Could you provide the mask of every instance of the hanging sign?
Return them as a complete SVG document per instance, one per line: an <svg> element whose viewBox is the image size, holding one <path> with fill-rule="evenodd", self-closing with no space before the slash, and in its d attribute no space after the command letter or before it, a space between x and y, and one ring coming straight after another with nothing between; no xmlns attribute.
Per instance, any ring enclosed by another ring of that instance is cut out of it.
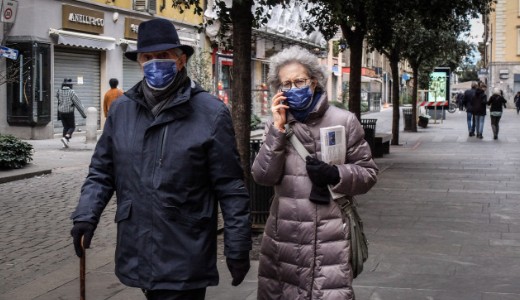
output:
<svg viewBox="0 0 520 300"><path fill-rule="evenodd" d="M8 23L14 23L16 15L18 3L16 0L2 0L2 9L0 19L1 22Z"/></svg>
<svg viewBox="0 0 520 300"><path fill-rule="evenodd" d="M5 57L10 59L15 60L18 58L18 50L2 46L0 46L0 57Z"/></svg>

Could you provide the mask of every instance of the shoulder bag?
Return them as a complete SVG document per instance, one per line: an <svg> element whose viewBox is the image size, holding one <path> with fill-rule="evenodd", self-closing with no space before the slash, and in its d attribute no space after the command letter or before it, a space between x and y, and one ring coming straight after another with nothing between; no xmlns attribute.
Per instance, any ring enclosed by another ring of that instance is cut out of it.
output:
<svg viewBox="0 0 520 300"><path fill-rule="evenodd" d="M341 210L344 223L348 218L350 227L351 257L351 262L354 279L363 271L363 264L368 258L368 241L363 231L363 223L357 211L355 200L353 197L345 195L335 200ZM286 126L287 137L298 153L301 158L305 161L306 157L310 155L303 145L288 126Z"/></svg>

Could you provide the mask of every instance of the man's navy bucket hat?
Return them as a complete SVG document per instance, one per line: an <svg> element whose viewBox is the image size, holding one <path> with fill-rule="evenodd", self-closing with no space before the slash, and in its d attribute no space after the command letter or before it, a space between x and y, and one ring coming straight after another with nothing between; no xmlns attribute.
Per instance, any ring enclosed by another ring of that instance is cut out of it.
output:
<svg viewBox="0 0 520 300"><path fill-rule="evenodd" d="M163 51L176 48L180 48L187 56L188 58L194 53L194 49L190 46L181 44L176 30L173 24L169 21L165 19L155 19L140 23L138 29L137 50L125 52L125 57L136 62L138 53L149 52Z"/></svg>

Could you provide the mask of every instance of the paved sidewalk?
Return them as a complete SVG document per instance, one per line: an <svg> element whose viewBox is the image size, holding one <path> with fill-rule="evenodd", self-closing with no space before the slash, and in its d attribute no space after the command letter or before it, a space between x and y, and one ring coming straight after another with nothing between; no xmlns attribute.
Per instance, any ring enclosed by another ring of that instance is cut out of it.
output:
<svg viewBox="0 0 520 300"><path fill-rule="evenodd" d="M369 241L370 256L364 271L353 283L358 300L440 299L445 300L505 300L520 299L520 177L520 145L519 138L520 118L514 110L506 110L501 122L499 139L493 141L488 117L486 121L483 140L468 137L465 112L446 113L446 120L431 121L427 128L419 128L418 133L402 132L403 122L401 114L399 146L391 146L390 154L376 160L381 170L378 183L370 192L357 198ZM27 299L53 300L58 299L77 299L79 293L78 260L72 255L50 271L34 270L43 274L6 290L0 296L4 300ZM0 173L0 183L21 178L29 173L50 171L59 173L68 168L86 171L94 145L83 143L84 137L77 135L69 150L62 150L60 140L28 141L35 146L34 162L25 169ZM120 284L113 273L113 242L97 244L88 252L87 265L87 299L133 300L144 299L140 291ZM207 299L224 300L255 300L257 263L253 261L252 268L243 284L233 288L223 259L219 259L220 286L208 288ZM377 119L377 132L391 132L391 108L378 113L371 113L362 117ZM106 222L105 231L96 233L109 241L114 233L113 214L110 210L105 217ZM14 262L2 260L2 252L5 248L7 230L0 229L0 264L10 265ZM8 269L0 266L0 278L7 276ZM9 183L0 184L0 196L4 189ZM18 251L26 250L21 244ZM0 204L7 200L0 197Z"/></svg>

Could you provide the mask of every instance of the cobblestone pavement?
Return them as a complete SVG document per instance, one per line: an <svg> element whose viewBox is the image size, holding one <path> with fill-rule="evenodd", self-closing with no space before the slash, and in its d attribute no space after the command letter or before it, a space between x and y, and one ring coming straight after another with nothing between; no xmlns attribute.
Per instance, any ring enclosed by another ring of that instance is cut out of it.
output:
<svg viewBox="0 0 520 300"><path fill-rule="evenodd" d="M70 235L71 224L70 215L76 206L80 192L81 186L88 170L87 165L55 169L51 174L0 184L0 190L2 210L0 210L0 279L0 295L19 286L26 284L37 278L56 270L76 259ZM115 247L115 224L113 220L115 212L115 199L112 200L105 210L98 226L89 252L109 247ZM251 259L258 259L258 249L260 242L260 235L253 235L254 249L251 253ZM218 259L224 259L223 250L223 234L219 234Z"/></svg>
<svg viewBox="0 0 520 300"><path fill-rule="evenodd" d="M38 277L58 269L75 257L70 235L71 223L69 218L77 202L82 182L86 175L87 166L56 169L50 174L42 176L0 184L1 205L0 216L0 267L0 295L9 290L29 282ZM102 217L95 235L95 246L103 246L115 243L115 226L113 222L113 217ZM113 201L107 207L104 214L113 215L115 211L115 205Z"/></svg>
<svg viewBox="0 0 520 300"><path fill-rule="evenodd" d="M432 299L439 300L505 300L520 299L520 269L517 264L520 257L520 152L518 132L520 117L512 110L507 110L501 122L501 133L498 140L492 140L488 119L486 120L483 140L468 137L464 112L452 114L444 121L434 122L415 133L400 132L400 145L391 147L390 154L375 160L381 170L378 183L370 192L359 197L359 208L370 243L370 255L363 272L354 282L357 300L374 300ZM71 225L69 217L77 202L80 188L87 171L86 151L54 151L54 163L61 162L49 175L0 184L0 300L40 300L77 299L78 283L77 262L69 233ZM113 275L113 252L115 236L114 215L115 205L112 201L107 208L95 235L89 257L87 277L90 299L123 300L143 300L140 290L122 286ZM252 262L252 271L239 287L230 287L231 278L225 266L220 245L218 265L221 271L221 285L208 289L208 300L255 300L256 294L258 262ZM390 131L391 110L377 114L377 132ZM255 235L252 259L256 257L260 237ZM40 159L36 162L42 165L48 162ZM68 154L73 154L83 159L75 159Z"/></svg>

